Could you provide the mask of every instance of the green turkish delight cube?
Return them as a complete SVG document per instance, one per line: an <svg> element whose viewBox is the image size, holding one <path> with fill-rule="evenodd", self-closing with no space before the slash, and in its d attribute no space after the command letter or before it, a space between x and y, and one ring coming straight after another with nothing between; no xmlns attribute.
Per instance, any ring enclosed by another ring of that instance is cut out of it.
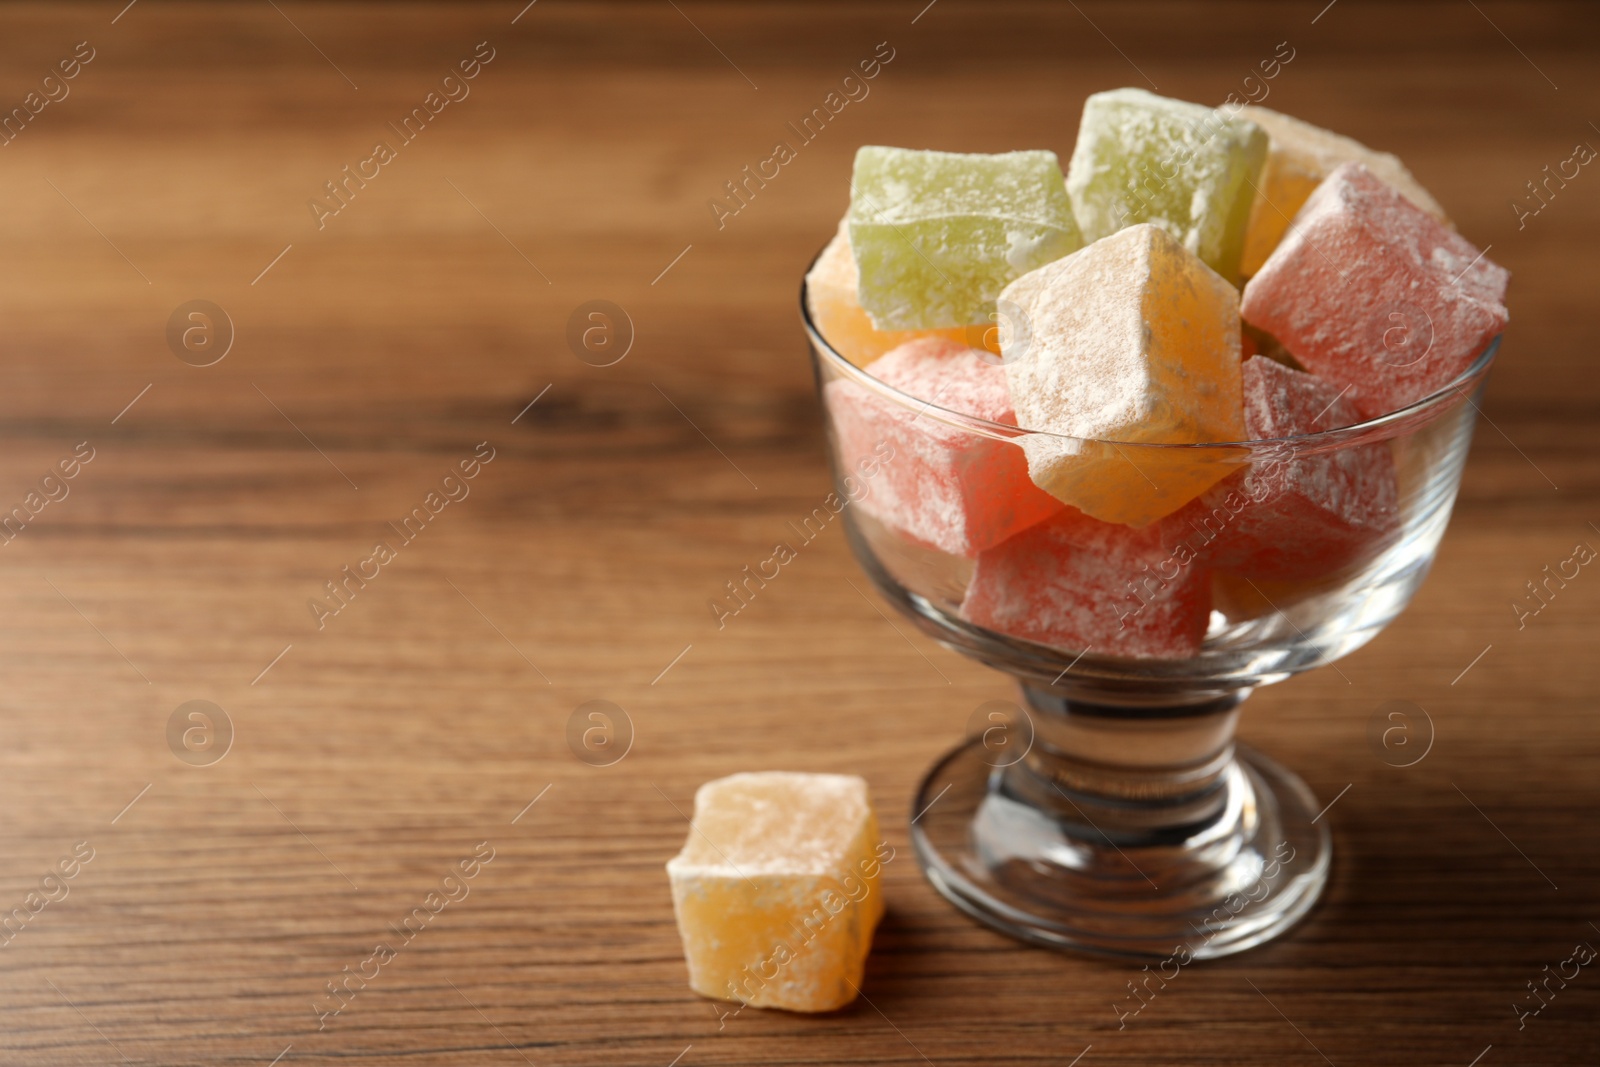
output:
<svg viewBox="0 0 1600 1067"><path fill-rule="evenodd" d="M1220 275L1237 284L1246 228L1268 146L1268 136L1257 124L1226 111L1158 96L1143 90L1127 88L1094 94L1085 101L1077 142L1068 170L1067 187L1078 223L1086 240L1098 240L1133 224L1149 222L1166 230Z"/></svg>
<svg viewBox="0 0 1600 1067"><path fill-rule="evenodd" d="M849 220L850 241L859 269L859 301L879 329L930 329L967 326L991 321L996 296L1012 279L1077 250L1083 244L1055 153L1041 150L990 154L965 154L864 145L856 155Z"/></svg>

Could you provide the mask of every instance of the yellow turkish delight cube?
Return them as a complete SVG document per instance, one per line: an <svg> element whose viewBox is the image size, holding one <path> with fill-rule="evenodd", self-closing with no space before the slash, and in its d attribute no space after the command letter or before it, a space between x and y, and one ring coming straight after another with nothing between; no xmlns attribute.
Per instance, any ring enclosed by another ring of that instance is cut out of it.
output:
<svg viewBox="0 0 1600 1067"><path fill-rule="evenodd" d="M1149 449L1140 445L1242 441L1247 435L1243 414L1238 294L1230 284L1160 227L1138 223L1019 278L1002 293L1028 324L1029 338L1019 353L1007 353L1006 374L1019 426L1039 432L1020 437L1034 482L1059 499L1102 521L1142 527L1173 512L1231 472L1246 456L1240 449Z"/></svg>
<svg viewBox="0 0 1600 1067"><path fill-rule="evenodd" d="M697 792L691 829L682 851L666 865L693 990L702 996L800 1012L823 1012L841 1008L857 996L873 931L884 910L878 879L888 846L881 846L865 780L857 776L779 772L740 773L706 783Z"/></svg>

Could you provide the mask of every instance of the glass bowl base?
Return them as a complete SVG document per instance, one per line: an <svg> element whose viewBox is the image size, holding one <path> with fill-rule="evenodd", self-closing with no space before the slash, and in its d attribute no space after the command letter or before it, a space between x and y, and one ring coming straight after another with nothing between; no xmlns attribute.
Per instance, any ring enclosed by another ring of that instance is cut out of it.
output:
<svg viewBox="0 0 1600 1067"><path fill-rule="evenodd" d="M1280 936L1307 914L1321 896L1330 874L1331 838L1312 792L1296 775L1261 754L1237 745L1213 781L1203 817L1185 824L1138 828L1137 802L1126 805L1134 818L1112 818L1057 786L1041 795L1040 777L1025 764L997 767L981 738L974 737L947 755L924 777L914 802L911 835L918 861L929 881L944 897L981 922L1013 937L1055 949L1181 963L1235 954ZM1094 820L1085 809L1103 813Z"/></svg>

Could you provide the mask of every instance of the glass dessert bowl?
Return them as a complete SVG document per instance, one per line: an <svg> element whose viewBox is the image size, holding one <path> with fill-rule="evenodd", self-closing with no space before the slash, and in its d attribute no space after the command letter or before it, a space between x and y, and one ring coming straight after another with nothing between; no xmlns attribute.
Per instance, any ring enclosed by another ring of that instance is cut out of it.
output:
<svg viewBox="0 0 1600 1067"><path fill-rule="evenodd" d="M827 419L838 496L852 549L880 592L931 638L1014 678L1019 701L988 703L974 713L972 735L929 770L912 802L912 840L923 871L939 892L973 917L1010 935L1048 946L1143 958L1218 958L1280 936L1313 907L1328 880L1332 845L1319 803L1295 774L1233 740L1241 703L1255 688L1337 660L1365 644L1402 611L1424 578L1449 519L1473 430L1476 402L1499 343L1494 341L1451 385L1397 412L1320 432L1217 444L1158 444L1076 440L970 415L897 388L839 355L817 327L804 288L800 304ZM1190 503L1144 527L1100 522L1049 498L1028 482L1028 456L1085 457L1114 472L1121 463L1135 495L1177 482L1212 486ZM1306 497L1333 500L1349 523L1306 505ZM1295 374L1257 356L1255 379Z"/></svg>

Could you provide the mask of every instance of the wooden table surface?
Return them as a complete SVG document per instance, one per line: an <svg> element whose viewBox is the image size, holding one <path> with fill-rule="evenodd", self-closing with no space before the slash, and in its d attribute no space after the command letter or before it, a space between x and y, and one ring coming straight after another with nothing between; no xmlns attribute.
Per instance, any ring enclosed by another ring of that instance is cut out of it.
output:
<svg viewBox="0 0 1600 1067"><path fill-rule="evenodd" d="M1585 168L1534 205L1524 184L1600 141L1595 11L1580 5L1507 3L1122 5L604 3L195 5L99 0L0 10L0 106L40 106L0 149L0 509L39 507L0 549L0 856L0 1062L7 1064L864 1064L1593 1064L1600 1053L1600 970L1583 969L1519 1024L1515 1007L1582 942L1600 946L1598 577L1586 568L1520 629L1513 604L1543 569L1600 540L1596 434L1600 175ZM1431 578L1403 619L1346 663L1256 694L1241 736L1300 771L1326 802L1338 852L1326 901L1292 937L1239 958L1187 968L1122 1030L1116 1017L1134 967L1021 947L957 914L922 880L905 840L910 790L1004 681L892 621L831 529L720 632L706 603L830 489L795 296L801 270L842 213L853 150L870 141L976 151L1071 146L1084 95L1123 84L1219 102L1284 41L1293 53L1265 103L1400 153L1473 240L1513 271L1512 322L1455 513ZM689 992L662 865L681 846L695 786L735 770L779 767L864 774L897 852L862 1001L828 1018L724 1009ZM721 226L707 203L875 52L893 56L855 100ZM624 308L635 336L621 362L593 367L568 347L568 319L592 299ZM632 747L610 767L577 759L567 730L594 699L625 709ZM194 299L223 308L234 339L219 363L167 342L168 318ZM1425 708L1415 766L1393 768L1368 741L1369 720L1390 700ZM476 452L491 459L408 544L391 529ZM383 539L400 547L334 615L324 589ZM408 942L391 930L443 884L458 897ZM318 1017L344 969L376 974L338 1016ZM454 95L409 143L388 127L446 90ZM334 203L323 188L348 165L372 176ZM494 857L463 884L443 880L474 852ZM212 733L180 706L212 702ZM476 78L443 81L477 53Z"/></svg>

